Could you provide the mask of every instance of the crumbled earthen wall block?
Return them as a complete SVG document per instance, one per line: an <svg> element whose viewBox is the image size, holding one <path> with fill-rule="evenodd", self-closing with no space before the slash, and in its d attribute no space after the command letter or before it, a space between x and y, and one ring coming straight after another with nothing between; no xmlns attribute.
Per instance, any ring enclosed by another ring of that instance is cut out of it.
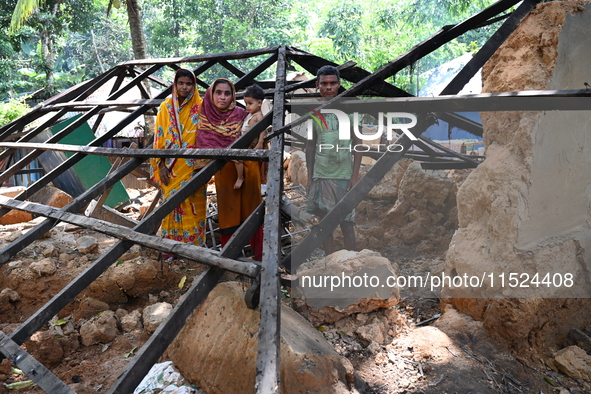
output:
<svg viewBox="0 0 591 394"><path fill-rule="evenodd" d="M482 112L487 160L471 173L460 189L457 196L459 228L452 239L447 255L446 274L451 275L494 275L496 289L448 292L446 296L457 297L450 301L456 308L484 322L490 332L505 339L517 350L541 350L561 341L572 327L588 325L591 321L589 293L591 253L590 207L591 203L591 174L589 163L591 148L588 139L591 132L591 111L548 111L544 112ZM542 90L585 89L584 83L591 79L588 67L591 54L591 42L588 38L588 28L591 23L591 4L583 1L540 3L487 63L483 69L483 92ZM537 272L539 282L550 272L550 285L537 285L524 281L527 273L531 279ZM519 274L519 283L530 288L509 288L507 280L510 273ZM566 273L572 275L573 286L567 288L564 282ZM504 289L499 288L502 273L505 277ZM559 273L556 281L552 282L553 274Z"/></svg>
<svg viewBox="0 0 591 394"><path fill-rule="evenodd" d="M244 303L245 285L237 282L225 282L217 285L202 304L198 307L165 353L165 357L173 361L186 379L200 387L209 394L242 393L255 393L257 349L260 315L258 311L248 309ZM351 390L347 386L358 379L354 376L353 366L347 359L339 355L323 336L302 317L288 307L281 306L280 374L281 388L277 391L285 394L298 393L330 394L359 393L356 389Z"/></svg>

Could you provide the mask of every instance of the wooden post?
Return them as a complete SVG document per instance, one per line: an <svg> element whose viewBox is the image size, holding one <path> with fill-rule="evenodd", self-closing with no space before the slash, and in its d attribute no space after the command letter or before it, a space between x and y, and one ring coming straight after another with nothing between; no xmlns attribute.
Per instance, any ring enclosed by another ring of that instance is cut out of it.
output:
<svg viewBox="0 0 591 394"><path fill-rule="evenodd" d="M154 211L154 210L158 205L162 196L162 191L159 189L154 197L154 198L147 209L139 218L140 222L141 221L152 212Z"/></svg>
<svg viewBox="0 0 591 394"><path fill-rule="evenodd" d="M101 208L104 204L108 197L111 191L113 186L107 188L98 199L96 204L89 216L92 217L97 217L97 216L101 210ZM120 167L125 159L121 158L117 158L111 167L107 175L111 174L115 170Z"/></svg>
<svg viewBox="0 0 591 394"><path fill-rule="evenodd" d="M265 212L265 219L263 253L263 262L261 271L260 320L257 359L257 369L255 387L257 393L262 394L279 393L280 389L280 290L278 266L280 255L280 211L283 177L283 135L279 135L271 141L271 145L269 161L269 174ZM273 116L273 128L281 128L284 123L284 111L286 67L285 47L281 47L278 53Z"/></svg>

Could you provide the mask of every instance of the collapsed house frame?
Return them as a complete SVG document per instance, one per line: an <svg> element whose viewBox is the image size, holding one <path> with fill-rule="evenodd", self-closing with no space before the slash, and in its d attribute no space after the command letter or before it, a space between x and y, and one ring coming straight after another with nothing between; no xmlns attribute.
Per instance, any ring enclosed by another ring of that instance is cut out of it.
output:
<svg viewBox="0 0 591 394"><path fill-rule="evenodd" d="M9 157L17 147L32 151L0 174L0 184L9 179L46 150L67 151L75 154L13 198L0 197L0 217L13 208L46 217L42 222L0 251L0 266L62 221L94 230L119 239L114 245L21 325L10 336L0 332L0 352L47 393L74 393L67 385L20 347L28 339L97 278L135 243L210 266L193 283L171 313L139 351L109 389L108 393L131 393L177 335L187 319L216 285L226 269L250 277L254 281L247 293L246 303L253 308L260 306L260 320L255 387L256 393L276 393L280 391L279 367L280 321L280 265L292 272L331 234L344 216L352 210L403 156L421 161L424 169L475 168L482 160L455 152L420 135L437 118L482 137L482 125L454 113L458 111L589 109L590 91L564 91L522 92L457 96L459 92L536 5L538 0L526 0L512 12L504 13L520 1L502 0L459 24L444 27L434 35L372 73L349 62L339 65L296 48L283 46L244 51L166 59L135 60L123 63L86 82L47 100L22 117L0 129L0 162ZM401 152L367 152L376 162L368 172L304 239L283 258L280 249L280 213L288 204L283 197L283 146L302 146L306 139L295 133L286 133L307 120L306 115L285 125L285 111L291 107L288 101L297 89L314 87L316 80L286 82L286 68L292 61L314 75L321 66L328 64L339 67L342 78L353 85L341 91L336 98L315 104L317 110L325 108L346 97L362 96L381 97L354 104L376 108L380 106L432 114L432 120L422 119L412 132L419 140L412 141L404 135L398 142L404 147ZM226 150L187 149L171 150L102 148L101 145L139 117L149 112L155 113L160 104L171 92L171 86L152 74L166 66L176 71L181 63L199 63L194 70L199 85L204 88L210 86L199 77L217 63L238 77L236 88L238 92L253 83L266 70L276 64L276 82L258 82L273 101L273 110ZM240 227L220 252L153 236L162 219L208 180L231 159L269 161L268 192L265 200ZM120 179L134 170L150 157L182 157L213 159L176 194L156 208L134 227L130 228L79 214L91 201L106 193ZM385 80L463 33L504 19L504 23L448 85L439 97L417 98ZM126 157L130 159L61 209L25 201L88 154ZM119 124L84 147L58 144L60 140L93 116L98 115L93 131L97 129L107 111L131 112ZM260 225L264 225L263 263L239 258L242 248ZM31 139L71 111L83 113L81 117L43 143L30 143ZM268 127L272 127L270 150L258 151L246 149L251 141ZM114 77L115 82L107 101L87 102L86 98ZM266 55L268 57L247 73L239 69L229 61ZM166 89L153 96L141 85L147 79ZM122 95L135 87L140 89L143 100L120 100ZM35 127L29 126L46 113L52 116ZM408 152L413 143L422 150Z"/></svg>

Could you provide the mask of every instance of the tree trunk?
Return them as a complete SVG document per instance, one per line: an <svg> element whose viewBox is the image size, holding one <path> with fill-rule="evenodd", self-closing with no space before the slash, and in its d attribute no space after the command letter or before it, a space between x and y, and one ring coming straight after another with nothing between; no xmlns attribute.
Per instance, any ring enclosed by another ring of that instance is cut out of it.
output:
<svg viewBox="0 0 591 394"><path fill-rule="evenodd" d="M177 3L176 0L173 0L172 3L173 17L174 29L173 33L173 37L179 37L180 35L179 11L179 7L177 7ZM175 57L180 57L180 50L179 45L175 46Z"/></svg>
<svg viewBox="0 0 591 394"><path fill-rule="evenodd" d="M143 21L142 23L140 8L137 0L127 0L126 3L129 24L134 56L135 59L145 59L147 56L147 47L143 29Z"/></svg>
<svg viewBox="0 0 591 394"><path fill-rule="evenodd" d="M127 0L126 2L128 18L134 56L135 59L143 59L147 58L147 46L143 29L143 23L142 21L140 7L137 0ZM145 115L144 118L146 127L145 128L144 137L146 141L150 140L152 136L155 124L153 115ZM151 95L151 90L147 79L144 84L147 92Z"/></svg>
<svg viewBox="0 0 591 394"><path fill-rule="evenodd" d="M42 30L40 35L41 43L41 47L42 71L46 73L45 84L45 96L49 97L53 96L55 90L54 81L55 83L54 71L56 56L54 45L54 38L52 32L47 29Z"/></svg>

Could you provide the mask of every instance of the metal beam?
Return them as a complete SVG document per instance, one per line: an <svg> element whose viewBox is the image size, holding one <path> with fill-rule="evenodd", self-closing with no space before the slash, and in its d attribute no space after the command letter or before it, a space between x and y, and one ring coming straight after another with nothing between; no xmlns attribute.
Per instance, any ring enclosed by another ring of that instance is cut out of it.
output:
<svg viewBox="0 0 591 394"><path fill-rule="evenodd" d="M110 96L118 90L121 86L127 74L126 69L124 68L120 68L120 72L117 77L109 94L109 96ZM93 126L92 131L96 136L96 132L101 124L104 117L104 113L100 113L96 120L94 125Z"/></svg>
<svg viewBox="0 0 591 394"><path fill-rule="evenodd" d="M443 151L449 155L457 158L463 161L467 164L471 166L471 168L475 168L481 163L473 159L466 155L461 154L439 144L433 141L428 138L421 135L418 137L420 141L433 146L438 149Z"/></svg>
<svg viewBox="0 0 591 394"><path fill-rule="evenodd" d="M91 146L83 146L63 144L31 143L20 143L0 142L0 148L11 148L32 149L78 153L103 156L118 157L134 157L149 158L153 157L166 158L203 158L216 159L235 160L266 161L270 153L265 150L241 149L191 149L185 148L172 150L168 149L147 149L107 148Z"/></svg>
<svg viewBox="0 0 591 394"><path fill-rule="evenodd" d="M0 206L19 210L72 224L120 239L134 242L136 244L196 261L200 263L220 268L252 277L256 276L260 270L259 265L253 262L241 262L221 257L216 253L202 247L152 235L138 233L130 228L98 219L61 211L59 209L35 203L17 201L0 195Z"/></svg>
<svg viewBox="0 0 591 394"><path fill-rule="evenodd" d="M152 75L150 75L146 78L166 88L167 87L170 85L169 83L165 81L160 78L156 77ZM138 74L144 71L144 70L138 67L134 67L133 70Z"/></svg>
<svg viewBox="0 0 591 394"><path fill-rule="evenodd" d="M225 271L215 268L209 268L197 277L190 288L175 306L165 321L161 323L157 329L131 360L125 369L117 378L107 393L112 394L125 394L132 393L178 334L194 311L207 297L217 284Z"/></svg>
<svg viewBox="0 0 591 394"><path fill-rule="evenodd" d="M87 110L96 107L122 107L120 108L135 107L145 105L156 107L160 105L165 99L130 99L123 101L108 100L100 101L73 102L50 105L44 108L49 111L65 108L72 110Z"/></svg>
<svg viewBox="0 0 591 394"><path fill-rule="evenodd" d="M437 115L440 119L480 137L482 137L483 133L482 125L458 114L452 113L438 113ZM377 95L382 95L388 97L416 97L399 88L384 81L372 87L375 91ZM301 65L314 75L319 67L325 64L336 65L334 63L311 54L307 57L318 59L313 67L309 67L303 66L307 63L303 59L311 60L304 57L299 61L294 59L297 63ZM345 73L341 74L344 78L357 83L361 78L369 75L370 73L356 66L355 69L356 73L345 78ZM314 88L316 79L315 77L311 79L288 87L285 91L291 91L299 88L310 87ZM294 48L293 51L301 51Z"/></svg>
<svg viewBox="0 0 591 394"><path fill-rule="evenodd" d="M437 162L439 163L431 162L425 162L421 163L422 169L429 170L440 170L463 169L470 169L474 167L465 162L455 161L457 162Z"/></svg>
<svg viewBox="0 0 591 394"><path fill-rule="evenodd" d="M344 217L352 211L367 195L370 191L383 177L392 167L395 163L401 159L413 143L405 134L399 141L403 148L401 152L390 152L384 153L381 157L369 170L326 215L317 226L314 226L311 231L302 242L297 245L281 263L289 272L296 272L297 269L313 251L317 247L321 245L340 223ZM423 132L432 124L432 120L424 119L419 119L419 123L412 131L415 136L419 135Z"/></svg>
<svg viewBox="0 0 591 394"><path fill-rule="evenodd" d="M331 65L340 69L341 78L354 83L358 82L370 75L371 73L355 65L348 67L342 67L347 65L345 64L340 66L336 63L294 48L290 48L293 53L289 53L289 58L293 60L313 75L315 76L319 68L325 65ZM372 95L390 97L409 96L407 92L385 81L381 81L369 87L365 93ZM312 83L315 88L316 77L302 82L299 84ZM290 86L287 91L291 91L301 87L299 86Z"/></svg>
<svg viewBox="0 0 591 394"><path fill-rule="evenodd" d="M446 26L434 35L415 46L408 51L371 74L359 81L353 86L332 99L325 102L314 109L318 111L323 108L327 108L336 103L341 101L344 97L356 96L362 94L366 87L374 85L397 73L405 67L413 63L466 32L509 8L521 0L501 0L486 9L466 20L456 25ZM274 132L266 137L267 140L280 133L284 133L293 127L302 123L308 119L308 117L300 117L299 119L279 129L272 131Z"/></svg>
<svg viewBox="0 0 591 394"><path fill-rule="evenodd" d="M3 140L15 131L24 128L24 126L37 119L45 106L70 100L70 99L79 100L88 96L106 81L111 78L119 72L119 67L114 67L93 79L86 81L79 85L71 88L64 92L48 99L32 108L31 111L10 123L0 128L0 140Z"/></svg>
<svg viewBox="0 0 591 394"><path fill-rule="evenodd" d="M443 90L439 95L454 95L459 93L462 89L477 72L496 51L501 45L517 27L521 22L535 7L539 0L525 0L511 15L470 60Z"/></svg>
<svg viewBox="0 0 591 394"><path fill-rule="evenodd" d="M418 113L441 112L475 112L498 111L550 111L554 110L573 111L588 111L591 107L591 89L582 89L580 90L551 90L472 94L468 95L454 96L420 97L406 97L365 100L353 100L345 98L332 103L333 107L352 112L386 112L390 111ZM311 101L297 103L303 106L307 105L312 106L319 103ZM330 107L323 104L323 108Z"/></svg>
<svg viewBox="0 0 591 394"><path fill-rule="evenodd" d="M58 378L50 371L1 331L0 332L0 351L12 364L20 369L43 390L47 393L72 394L76 394L65 383Z"/></svg>
<svg viewBox="0 0 591 394"><path fill-rule="evenodd" d="M16 330L11 334L11 338L18 344L24 343L33 333L37 331L87 287L134 244L128 241L117 241L112 247L67 285L55 296ZM143 220L134 229L137 233L152 234L160 223L162 219L190 195L207 182L226 162L216 159L207 165L182 188ZM239 139L232 144L229 148L244 148L269 125L271 116L268 114ZM122 173L126 167L137 161L142 162L138 159L131 159L108 177L109 178ZM32 229L21 238L26 237L35 229ZM66 210L71 203L61 210ZM37 236L44 234L39 231Z"/></svg>
<svg viewBox="0 0 591 394"><path fill-rule="evenodd" d="M244 88L253 82L256 77L269 68L272 64L276 62L277 58L277 53L275 52L270 56L249 72L240 78L235 84L236 90L240 90Z"/></svg>
<svg viewBox="0 0 591 394"><path fill-rule="evenodd" d="M35 193L62 173L83 158L85 154L75 154L63 163L48 173L16 197L14 199L25 200L29 196ZM101 145L114 135L120 131L138 117L148 111L149 107L142 106L128 116L107 133L88 144L88 146L94 146ZM152 73L161 66L156 65L147 70L124 87L109 97L114 99L117 98L135 84L141 82L141 80ZM195 70L195 72L208 69L214 62L207 62ZM170 87L159 94L155 99L164 98L172 91ZM10 168L14 171L18 163L22 167L29 163L22 160ZM76 122L50 139L50 142L78 122ZM7 171L0 175L0 182L6 179ZM34 151L26 157L32 157L33 154L39 155L42 153ZM0 210L0 217L7 213L4 211Z"/></svg>
<svg viewBox="0 0 591 394"><path fill-rule="evenodd" d="M208 60L203 64L193 71L195 75L197 83L198 84L205 89L206 89L210 86L199 78L199 77L202 73L206 71L215 65L218 62L215 60ZM175 70L181 67L173 67Z"/></svg>
<svg viewBox="0 0 591 394"><path fill-rule="evenodd" d="M438 118L448 123L453 126L469 132L479 137L483 137L483 128L482 124L456 113L439 112L435 114Z"/></svg>
<svg viewBox="0 0 591 394"><path fill-rule="evenodd" d="M167 319L163 322L135 356L110 388L109 394L133 392L143 378L178 334L191 314L206 298L209 293L215 286L225 271L215 268L210 268L199 276L188 291L177 304ZM247 219L239 229L235 232L222 250L220 256L224 258L234 259L239 256L244 246L261 224L264 208L263 202Z"/></svg>
<svg viewBox="0 0 591 394"><path fill-rule="evenodd" d="M264 224L265 210L265 204L263 201L249 216L245 222L241 224L239 228L235 231L230 239L226 244L222 250L225 254L232 255L239 255L243 249L245 244L246 245L259 228ZM229 242L235 238L238 239L233 242Z"/></svg>
<svg viewBox="0 0 591 394"><path fill-rule="evenodd" d="M75 100L82 100L88 96L109 79L113 77L120 68L115 67L107 72L84 85L88 89L82 90L82 93L75 97ZM52 126L64 115L69 111L64 109L41 124L26 132L24 134L19 140L21 141L25 140L25 141L29 140L47 128ZM38 116L30 121L26 121L23 126L40 117L44 106L55 101L50 99L34 108L34 110L24 116L26 120L28 115L32 113ZM18 129L6 128L0 136L0 140L4 140L10 138L13 132ZM11 151L6 151L1 153L0 154L0 162L14 153ZM78 88L73 90L79 93ZM1 184L4 181L0 181Z"/></svg>
<svg viewBox="0 0 591 394"><path fill-rule="evenodd" d="M102 193L125 175L137 167L144 160L135 159L130 161L111 174L63 208L64 211L71 212L76 212L84 207L93 198ZM37 239L48 231L55 225L55 221L50 220L46 220L1 250L0 251L0 265L4 264L15 254ZM267 115L238 140L229 147L244 148L269 125L271 117L271 113ZM40 183L38 182L14 198L17 200L23 200L29 197L37 191L32 187ZM219 168L210 173L208 178L206 174L200 178L202 182L195 190L207 182L223 165L221 160L216 161ZM169 211L163 214L157 219L152 219L156 221L160 220L182 202L189 194L179 191L179 194L185 196L172 207L168 207ZM0 209L0 213L10 211L6 209ZM67 161L52 172L66 165ZM177 197L175 194L174 198L176 202ZM73 155L71 159L77 155ZM153 225L158 224L154 222ZM204 170L199 174L196 179Z"/></svg>
<svg viewBox="0 0 591 394"><path fill-rule="evenodd" d="M65 161L38 180L14 198L23 201L31 196L72 166L84 158L86 154L80 153L76 153ZM92 146L101 145L106 141L120 131L138 117L147 111L149 107L141 107L128 116L107 133L87 145ZM7 211L0 208L0 216L6 215ZM169 93L165 91L158 96L165 96ZM40 155L43 151L34 151L35 154ZM0 181L3 177L3 173L0 177Z"/></svg>
<svg viewBox="0 0 591 394"><path fill-rule="evenodd" d="M144 160L134 158L123 165L103 179L91 188L76 198L60 210L64 212L77 212L89 204L91 200L100 195L130 172L141 164ZM0 266L5 264L17 253L39 238L57 224L55 220L47 219L28 231L19 238L0 250ZM1 208L0 212L9 211L7 208ZM19 199L18 196L13 199L23 201ZM26 198L31 197L27 194Z"/></svg>
<svg viewBox="0 0 591 394"><path fill-rule="evenodd" d="M239 78L241 78L246 74L230 63L225 59L222 59L217 62L221 65L221 66L225 68L233 74Z"/></svg>
<svg viewBox="0 0 591 394"><path fill-rule="evenodd" d="M258 49L233 52L226 52L214 54L207 54L194 56L160 59L156 59L134 60L122 63L121 65L153 65L157 64L164 65L169 65L175 63L183 63L200 62L210 60L216 61L221 60L244 59L274 52L280 47L278 45L273 47L269 47Z"/></svg>
<svg viewBox="0 0 591 394"><path fill-rule="evenodd" d="M59 132L48 139L46 143L58 142L100 111L101 107L95 107L88 112ZM0 175L0 184L4 182L11 176L43 153L39 151L32 151ZM134 79L129 83L108 98L111 99L116 99L135 86L143 80L145 76L151 74L162 66L153 66L142 74ZM124 128L127 124L122 121L115 128L88 145L100 145L117 133L112 130L119 129L117 132ZM23 142L28 141L35 136L34 132L37 133L36 129L21 138L18 142ZM76 162L83 158L75 155L62 164L70 162L68 168ZM141 114L145 113L149 108L146 107L141 109ZM164 92L156 97L159 98L168 94L167 90L165 95ZM3 160L3 154L0 154L0 160ZM129 123L137 117L136 115ZM0 213L1 216L6 213ZM100 144L96 142L100 140Z"/></svg>

